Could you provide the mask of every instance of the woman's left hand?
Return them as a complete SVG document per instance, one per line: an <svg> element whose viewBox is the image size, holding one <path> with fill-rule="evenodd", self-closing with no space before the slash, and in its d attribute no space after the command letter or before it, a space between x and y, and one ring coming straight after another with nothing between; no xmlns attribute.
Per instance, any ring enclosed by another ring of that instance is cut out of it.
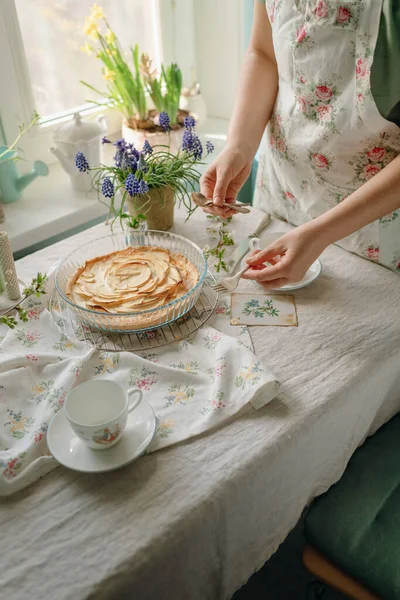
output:
<svg viewBox="0 0 400 600"><path fill-rule="evenodd" d="M323 240L323 236L316 231L311 222L301 226L283 235L265 249L253 252L247 259L247 263L252 266L243 276L243 278L257 281L267 288L276 288L299 281L304 277L309 268L327 246ZM264 266L265 262L271 263L272 266Z"/></svg>

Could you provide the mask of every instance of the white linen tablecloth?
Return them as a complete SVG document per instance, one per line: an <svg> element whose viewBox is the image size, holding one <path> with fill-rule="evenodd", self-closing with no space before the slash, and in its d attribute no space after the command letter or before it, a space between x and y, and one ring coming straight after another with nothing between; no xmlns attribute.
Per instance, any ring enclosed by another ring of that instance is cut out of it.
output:
<svg viewBox="0 0 400 600"><path fill-rule="evenodd" d="M283 386L280 395L261 411L246 409L226 427L144 457L123 470L98 476L73 473L60 467L30 487L2 501L0 511L2 542L0 588L8 600L64 599L207 600L226 600L269 558L296 523L307 503L339 478L356 446L400 409L400 279L396 274L333 246L322 255L323 274L312 286L295 292L299 327L255 327L251 331L256 352L273 370ZM83 241L101 235L101 225L19 261L19 274L27 277L39 269L43 271ZM188 225L177 219L176 230L194 239L205 227L203 215L196 213ZM273 224L270 229L282 230L283 224ZM234 225L238 232L245 218Z"/></svg>
<svg viewBox="0 0 400 600"><path fill-rule="evenodd" d="M54 289L54 273L47 278L46 293L39 298L29 298L25 304L29 320L12 329L0 325L0 429L0 496L5 496L20 490L58 466L58 462L49 458L50 453L46 443L46 433L52 418L61 409L68 394L74 386L93 379L112 379L126 388L140 388L144 398L153 408L157 421L157 428L153 440L145 452L152 452L177 443L225 424L249 402L258 410L277 395L279 385L274 376L253 353L248 329L231 327L226 297L220 300L209 322L185 339L165 346L138 353L97 351L90 345L76 340L71 326L70 338L58 327L47 308ZM56 302L56 322L60 319L60 304Z"/></svg>

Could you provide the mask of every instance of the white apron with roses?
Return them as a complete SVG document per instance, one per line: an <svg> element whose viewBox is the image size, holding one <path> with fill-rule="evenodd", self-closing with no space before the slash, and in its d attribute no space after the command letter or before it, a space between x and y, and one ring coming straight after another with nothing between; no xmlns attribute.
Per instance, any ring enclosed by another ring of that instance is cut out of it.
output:
<svg viewBox="0 0 400 600"><path fill-rule="evenodd" d="M378 32L382 5L382 0L267 0L267 8L273 31L274 46L279 72L279 90L274 110L262 143L254 204L258 208L295 225L299 225L329 210L378 173L400 153L400 129L380 115L373 98L370 86L370 74ZM395 211L339 242L340 246L400 273L400 211Z"/></svg>

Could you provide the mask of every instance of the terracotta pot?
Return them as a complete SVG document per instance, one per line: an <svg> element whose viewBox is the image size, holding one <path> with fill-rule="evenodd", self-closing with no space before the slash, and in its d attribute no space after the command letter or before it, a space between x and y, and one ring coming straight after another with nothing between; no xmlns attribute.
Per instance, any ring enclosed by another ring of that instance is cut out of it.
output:
<svg viewBox="0 0 400 600"><path fill-rule="evenodd" d="M168 133L158 132L149 132L143 129L133 129L129 127L125 118L122 123L122 137L129 143L134 144L135 148L141 151L145 140L147 139L151 146L163 145L168 146L170 143L170 152L176 154L181 146L183 136L184 128L174 129Z"/></svg>
<svg viewBox="0 0 400 600"><path fill-rule="evenodd" d="M161 186L163 187L150 189L147 195L132 198L128 196L126 201L129 214L135 216L142 213L146 215L147 219L148 229L152 230L167 231L172 227L174 220L174 207L175 201L174 194L174 190L167 186Z"/></svg>

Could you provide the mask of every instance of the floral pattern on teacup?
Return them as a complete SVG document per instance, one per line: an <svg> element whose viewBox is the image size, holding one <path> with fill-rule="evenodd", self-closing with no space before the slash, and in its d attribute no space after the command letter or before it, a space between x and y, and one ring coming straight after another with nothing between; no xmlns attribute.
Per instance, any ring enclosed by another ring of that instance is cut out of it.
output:
<svg viewBox="0 0 400 600"><path fill-rule="evenodd" d="M105 427L101 429L95 431L92 436L92 441L97 444L104 445L108 445L116 441L120 435L122 430L120 424L118 423L113 427Z"/></svg>

